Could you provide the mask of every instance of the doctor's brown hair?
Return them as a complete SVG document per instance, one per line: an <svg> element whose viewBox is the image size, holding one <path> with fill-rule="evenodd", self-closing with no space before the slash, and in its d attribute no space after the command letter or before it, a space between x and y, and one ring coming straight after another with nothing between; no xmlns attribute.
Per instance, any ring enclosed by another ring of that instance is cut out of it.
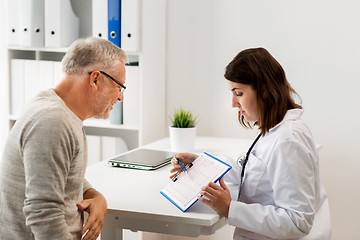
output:
<svg viewBox="0 0 360 240"><path fill-rule="evenodd" d="M289 109L302 108L301 105L295 103L292 94L300 97L290 85L286 78L284 70L275 58L264 48L252 48L241 51L227 66L224 76L227 80L237 83L249 85L257 92L257 102L260 114L258 122L254 123L259 127L262 135L265 135L271 128L280 123ZM252 128L251 124L245 120L243 115L239 113L238 118L241 125L247 128Z"/></svg>

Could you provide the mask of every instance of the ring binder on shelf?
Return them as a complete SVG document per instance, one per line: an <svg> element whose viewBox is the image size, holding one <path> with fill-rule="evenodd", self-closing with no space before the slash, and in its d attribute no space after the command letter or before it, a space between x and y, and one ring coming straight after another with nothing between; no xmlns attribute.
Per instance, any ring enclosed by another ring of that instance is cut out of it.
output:
<svg viewBox="0 0 360 240"><path fill-rule="evenodd" d="M11 114L16 115L16 116L20 114L21 110L23 107L25 101L24 96L25 98L24 75L24 68L25 60L21 59L13 59L12 58L10 68L11 66L11 73L10 71L11 80L10 84L11 92Z"/></svg>
<svg viewBox="0 0 360 240"><path fill-rule="evenodd" d="M126 51L138 51L139 49L139 0L121 0L121 48Z"/></svg>
<svg viewBox="0 0 360 240"><path fill-rule="evenodd" d="M108 40L112 42L119 47L121 47L121 35L120 37L121 29L121 22L120 24L121 18L121 1L119 0L108 0Z"/></svg>
<svg viewBox="0 0 360 240"><path fill-rule="evenodd" d="M24 81L25 91L24 89L25 97L25 105L29 102L38 94L39 90L40 79L39 78L39 61L35 60L24 60Z"/></svg>
<svg viewBox="0 0 360 240"><path fill-rule="evenodd" d="M108 39L108 0L92 0L92 36L95 37L99 37L104 39Z"/></svg>
<svg viewBox="0 0 360 240"><path fill-rule="evenodd" d="M33 47L44 47L44 0L20 0L20 6L19 4L20 14L20 43L22 46Z"/></svg>
<svg viewBox="0 0 360 240"><path fill-rule="evenodd" d="M45 0L45 47L67 47L75 40L79 38L79 20L73 11L70 0Z"/></svg>
<svg viewBox="0 0 360 240"><path fill-rule="evenodd" d="M39 80L39 87L37 91L38 92L52 88L54 85L54 78L53 80L54 74L54 62L52 61L48 61L40 60L42 61L38 61L39 67L39 72L38 76Z"/></svg>
<svg viewBox="0 0 360 240"><path fill-rule="evenodd" d="M7 19L8 23L7 24L8 28L7 33L8 31L7 37L8 35L7 42L10 47L11 45L16 46L20 45L20 17L19 4L20 0L8 0L7 2L7 6L8 10Z"/></svg>
<svg viewBox="0 0 360 240"><path fill-rule="evenodd" d="M134 109L137 109L139 105L140 100L139 96L140 96L139 88L140 90L140 83L139 66L131 66L127 65L126 68L126 80L127 78L126 84L127 88L124 92L123 109L122 107L123 113L123 121L124 125L131 126L135 126L135 127L139 126L139 116L138 111L134 111Z"/></svg>

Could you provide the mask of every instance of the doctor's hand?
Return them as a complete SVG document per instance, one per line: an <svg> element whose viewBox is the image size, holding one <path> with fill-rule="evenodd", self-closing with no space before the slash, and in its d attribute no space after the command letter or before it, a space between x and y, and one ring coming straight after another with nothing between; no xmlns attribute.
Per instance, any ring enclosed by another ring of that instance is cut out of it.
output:
<svg viewBox="0 0 360 240"><path fill-rule="evenodd" d="M201 196L198 197L199 200L209 206L221 215L227 218L228 218L228 214L231 201L231 197L230 192L225 183L224 182L223 178L219 179L220 186L215 183L211 182L206 186L202 187L201 191L200 192Z"/></svg>
<svg viewBox="0 0 360 240"><path fill-rule="evenodd" d="M85 240L96 239L99 235L104 222L107 209L107 204L105 199L103 195L94 189L90 188L83 195L84 199L82 202L77 204L79 210L88 212L89 216L84 226L81 231L82 239Z"/></svg>
<svg viewBox="0 0 360 240"><path fill-rule="evenodd" d="M172 173L174 173L169 177L172 178L177 175L177 173L182 171L182 169L177 160L178 159L185 165L186 165L193 162L197 157L198 159L198 155L191 153L178 153L171 161L173 168L169 171Z"/></svg>

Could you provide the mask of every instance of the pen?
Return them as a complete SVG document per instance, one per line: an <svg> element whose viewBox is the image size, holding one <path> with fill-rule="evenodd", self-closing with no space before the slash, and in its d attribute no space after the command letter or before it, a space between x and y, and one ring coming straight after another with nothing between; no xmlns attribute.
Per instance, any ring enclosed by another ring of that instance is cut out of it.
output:
<svg viewBox="0 0 360 240"><path fill-rule="evenodd" d="M188 172L186 168L183 164L178 158L177 160L178 162L183 171L187 174L188 174Z"/></svg>
<svg viewBox="0 0 360 240"><path fill-rule="evenodd" d="M174 182L178 179L177 178L181 173L182 172L178 172L172 179L173 183ZM189 165L188 163L185 167L186 170L192 166L193 165L191 162Z"/></svg>

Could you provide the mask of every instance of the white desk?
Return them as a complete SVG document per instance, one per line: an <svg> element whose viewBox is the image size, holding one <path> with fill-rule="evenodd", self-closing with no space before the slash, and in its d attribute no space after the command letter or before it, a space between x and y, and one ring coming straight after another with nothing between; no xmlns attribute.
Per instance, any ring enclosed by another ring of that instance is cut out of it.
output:
<svg viewBox="0 0 360 240"><path fill-rule="evenodd" d="M86 179L92 184L94 188L101 192L107 200L108 205L108 209L103 229L101 235L103 239L122 239L122 231L116 231L116 229L129 229L133 231L142 231L171 234L183 236L197 237L202 234L212 234L221 226L224 219L209 207L199 201L192 206L187 212L183 213L165 198L160 193L161 189L166 186L169 180L171 166L169 165L154 171L147 171L119 168L115 168L108 165L106 160L87 167L86 175ZM251 144L252 140L224 138L200 137L196 138L195 152L200 153L204 151L211 153L226 153L232 155L239 155L245 152ZM170 150L170 143L168 137L159 141L143 146L143 148L147 148L161 150Z"/></svg>

